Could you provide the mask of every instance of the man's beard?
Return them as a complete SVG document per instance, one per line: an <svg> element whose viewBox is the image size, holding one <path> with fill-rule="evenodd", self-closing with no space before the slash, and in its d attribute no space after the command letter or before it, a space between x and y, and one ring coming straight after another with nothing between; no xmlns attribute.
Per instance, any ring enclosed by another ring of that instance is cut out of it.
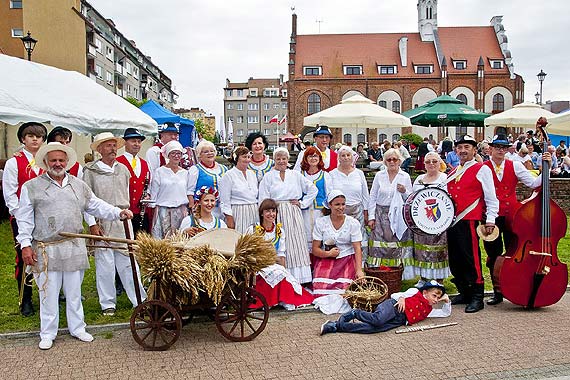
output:
<svg viewBox="0 0 570 380"><path fill-rule="evenodd" d="M53 168L49 168L47 171L47 173L53 177L62 177L65 173L65 168L59 168L61 169Z"/></svg>

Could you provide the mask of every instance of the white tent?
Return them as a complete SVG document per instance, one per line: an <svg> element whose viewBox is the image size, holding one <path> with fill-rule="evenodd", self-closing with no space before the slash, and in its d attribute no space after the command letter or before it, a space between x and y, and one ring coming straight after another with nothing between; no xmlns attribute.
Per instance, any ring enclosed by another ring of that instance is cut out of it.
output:
<svg viewBox="0 0 570 380"><path fill-rule="evenodd" d="M534 129L537 121L540 117L545 117L548 121L556 115L544 109L539 105L531 102L522 102L524 103L518 104L507 110L489 117L484 120L484 124L488 126L518 127L526 129Z"/></svg>
<svg viewBox="0 0 570 380"><path fill-rule="evenodd" d="M340 102L341 103L304 118L304 126L308 126L325 125L338 128L346 127L379 128L402 127L407 127L411 126L409 118L393 112L377 105L371 100L359 95L355 95Z"/></svg>
<svg viewBox="0 0 570 380"><path fill-rule="evenodd" d="M0 54L0 121L12 125L28 121L49 122L53 125L64 126L77 133L94 134L104 131L110 131L117 135L129 127L136 127L144 134L156 134L157 128L156 122L142 111L119 96L114 94L85 76L76 72L67 71L5 55Z"/></svg>
<svg viewBox="0 0 570 380"><path fill-rule="evenodd" d="M547 133L552 134L564 136L570 136L570 110L569 110L548 119L549 123L546 128L547 129Z"/></svg>

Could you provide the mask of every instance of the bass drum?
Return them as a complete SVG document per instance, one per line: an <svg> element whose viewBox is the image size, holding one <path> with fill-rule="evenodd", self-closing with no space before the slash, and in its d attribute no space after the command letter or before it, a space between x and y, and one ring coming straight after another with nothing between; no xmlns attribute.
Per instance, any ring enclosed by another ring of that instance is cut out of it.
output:
<svg viewBox="0 0 570 380"><path fill-rule="evenodd" d="M414 233L426 235L438 235L444 233L453 223L455 216L455 206L450 196L445 190L435 187L426 187L411 194L407 199L403 207L403 214L404 220L407 225Z"/></svg>

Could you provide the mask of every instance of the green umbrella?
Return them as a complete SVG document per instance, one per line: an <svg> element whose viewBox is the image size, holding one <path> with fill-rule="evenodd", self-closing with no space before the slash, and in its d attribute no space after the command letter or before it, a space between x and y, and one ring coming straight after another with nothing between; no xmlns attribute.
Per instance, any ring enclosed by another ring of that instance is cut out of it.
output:
<svg viewBox="0 0 570 380"><path fill-rule="evenodd" d="M443 95L431 100L424 105L420 107L401 113L410 119L413 125L432 126L455 126L459 125L464 126L484 127L484 119L491 115L479 112L473 108L464 104L459 100L447 95Z"/></svg>

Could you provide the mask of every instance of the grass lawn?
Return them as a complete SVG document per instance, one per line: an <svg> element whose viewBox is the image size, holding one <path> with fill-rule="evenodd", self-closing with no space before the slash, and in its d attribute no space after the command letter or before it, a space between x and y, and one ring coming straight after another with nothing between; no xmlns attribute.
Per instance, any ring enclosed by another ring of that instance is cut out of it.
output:
<svg viewBox="0 0 570 380"><path fill-rule="evenodd" d="M36 312L33 316L25 318L20 315L18 307L18 298L16 282L14 278L14 255L13 242L9 223L5 221L0 224L0 291L2 295L0 303L0 333L9 332L39 330L39 304L37 287L34 287L33 299ZM102 316L97 296L93 258L91 256L91 268L85 274L82 288L82 292L85 299L83 303L86 322L89 325L123 322L127 322L130 318L132 310L130 302L124 293L118 298L116 315L112 317ZM558 256L563 263L570 263L570 237L566 236L558 244ZM60 327L66 327L65 307L60 307ZM484 269L486 291L492 289L489 273ZM444 283L450 293L454 293L456 290L454 285L447 278ZM406 289L414 285L418 280L409 280L403 282L402 288ZM483 264L486 258L484 250L483 251Z"/></svg>

